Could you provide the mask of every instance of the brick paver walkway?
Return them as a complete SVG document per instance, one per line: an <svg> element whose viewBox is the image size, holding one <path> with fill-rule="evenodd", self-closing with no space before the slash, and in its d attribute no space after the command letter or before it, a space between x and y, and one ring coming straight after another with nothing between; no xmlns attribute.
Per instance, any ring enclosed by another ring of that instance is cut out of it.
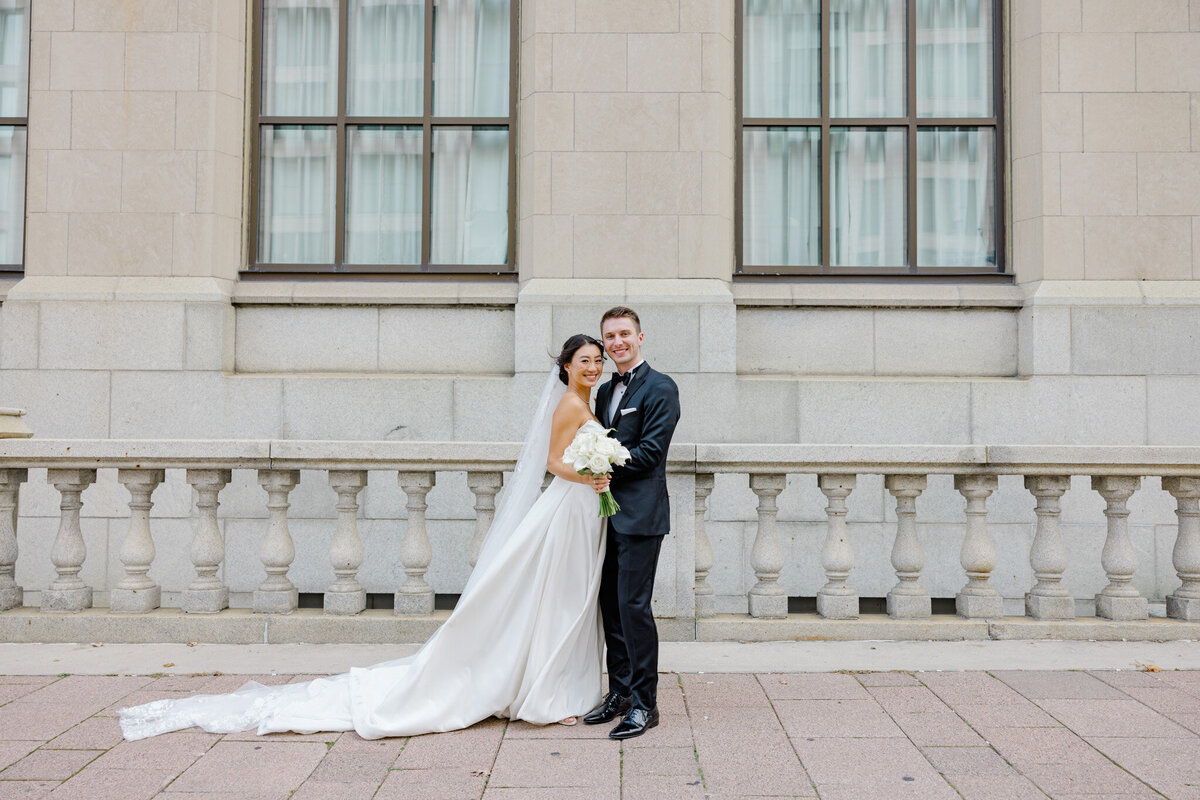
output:
<svg viewBox="0 0 1200 800"><path fill-rule="evenodd" d="M543 727L492 719L461 732L367 742L353 734L279 735L216 735L190 730L132 743L122 741L116 719L118 708L159 698L235 689L249 676L0 676L0 800L41 798L84 800L444 800L684 800L797 797L830 800L968 800L1200 798L1200 672L1027 672L662 674L660 693L661 726L623 745L606 739L607 726ZM304 680L306 676L257 676L264 683Z"/></svg>

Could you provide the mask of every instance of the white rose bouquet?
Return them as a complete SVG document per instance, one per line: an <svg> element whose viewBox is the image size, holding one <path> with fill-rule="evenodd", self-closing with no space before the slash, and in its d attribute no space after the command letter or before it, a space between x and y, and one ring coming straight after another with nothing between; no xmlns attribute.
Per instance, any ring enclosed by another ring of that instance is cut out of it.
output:
<svg viewBox="0 0 1200 800"><path fill-rule="evenodd" d="M607 475L611 473L613 465L624 465L630 457L629 451L616 440L603 433L580 430L564 452L562 460L582 475ZM620 507L609 490L605 490L599 497L600 503L599 516L608 517L619 511Z"/></svg>

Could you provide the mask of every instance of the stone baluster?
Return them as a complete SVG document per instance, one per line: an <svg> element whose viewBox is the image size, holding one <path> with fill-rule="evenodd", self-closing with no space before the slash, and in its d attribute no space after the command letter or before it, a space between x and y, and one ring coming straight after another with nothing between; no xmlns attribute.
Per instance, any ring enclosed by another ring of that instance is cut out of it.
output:
<svg viewBox="0 0 1200 800"><path fill-rule="evenodd" d="M896 499L897 528L891 556L891 563L896 572L898 582L887 595L886 607L888 615L897 618L922 618L931 616L931 599L929 593L918 581L924 565L924 559L917 531L915 501L927 486L927 478L923 475L890 475L885 477L885 487Z"/></svg>
<svg viewBox="0 0 1200 800"><path fill-rule="evenodd" d="M27 469L0 469L0 612L23 605L23 589L15 583L15 568L18 555L17 522L16 510L20 485L27 480Z"/></svg>
<svg viewBox="0 0 1200 800"><path fill-rule="evenodd" d="M476 513L475 530L469 544L469 564L473 568L476 564L484 538L493 521L495 509L495 499L502 482L502 473L487 471L485 472L467 472L467 483L475 498L474 509Z"/></svg>
<svg viewBox="0 0 1200 800"><path fill-rule="evenodd" d="M291 564L295 557L295 549L288 525L287 515L289 493L300 481L300 474L298 470L259 469L258 481L268 494L269 523L258 554L268 576L253 593L252 607L255 613L290 613L298 607L298 590L287 575Z"/></svg>
<svg viewBox="0 0 1200 800"><path fill-rule="evenodd" d="M161 606L161 587L147 576L156 552L150 525L150 511L153 505L151 498L153 491L164 481L164 471L149 469L118 469L118 480L130 493L130 524L122 544L119 556L126 573L110 593L110 611L114 613L143 614Z"/></svg>
<svg viewBox="0 0 1200 800"><path fill-rule="evenodd" d="M1168 617L1189 621L1200 621L1200 477L1168 477L1163 479L1163 487L1175 497L1177 502L1178 531L1173 551L1173 565L1182 584L1166 601Z"/></svg>
<svg viewBox="0 0 1200 800"><path fill-rule="evenodd" d="M546 491L555 477L553 473L546 472L541 486L541 491L544 492Z"/></svg>
<svg viewBox="0 0 1200 800"><path fill-rule="evenodd" d="M695 478L694 511L695 515L695 565L694 592L696 608L696 617L701 618L711 618L716 616L714 588L706 581L714 562L713 550L706 531L705 516L707 501L714 487L714 475L710 473L696 473Z"/></svg>
<svg viewBox="0 0 1200 800"><path fill-rule="evenodd" d="M1049 475L1025 476L1024 485L1036 498L1036 531L1030 554L1030 562L1036 581L1025 597L1026 615L1038 619L1073 619L1075 615L1075 601L1062 586L1063 575L1068 565L1067 553L1059 526L1060 498L1069 488L1070 480L1069 476Z"/></svg>
<svg viewBox="0 0 1200 800"><path fill-rule="evenodd" d="M1139 563L1128 533L1128 515L1127 501L1140 485L1141 478L1128 476L1093 476L1092 486L1106 501L1107 534L1102 553L1102 566L1110 582L1096 597L1096 612L1098 616L1115 620L1142 620L1148 617L1148 603L1131 583Z"/></svg>
<svg viewBox="0 0 1200 800"><path fill-rule="evenodd" d="M399 549L400 558L407 577L395 594L394 614L408 616L425 616L432 613L434 606L434 591L424 577L432 557L432 548L426 528L425 512L427 507L425 499L435 482L435 474L431 472L402 472L398 476L399 483L406 495L407 519L406 531Z"/></svg>
<svg viewBox="0 0 1200 800"><path fill-rule="evenodd" d="M356 577L364 556L364 550L357 526L358 496L367 483L367 471L345 470L329 470L328 481L338 496L337 506L338 518L330 549L330 558L335 578L324 594L324 613L334 615L356 615L366 608L366 593Z"/></svg>
<svg viewBox="0 0 1200 800"><path fill-rule="evenodd" d="M190 556L197 576L181 594L181 608L186 613L217 613L229 606L229 589L216 575L224 559L225 551L217 515L219 492L231 481L231 471L219 469L187 469L186 480L197 492L197 520L190 546Z"/></svg>
<svg viewBox="0 0 1200 800"><path fill-rule="evenodd" d="M848 538L846 522L848 496L856 486L856 476L845 474L818 475L819 488L827 498L827 534L821 552L822 565L828 582L819 591L817 597L817 610L821 617L832 619L857 619L859 615L859 603L857 593L846 584L854 563L854 554Z"/></svg>
<svg viewBox="0 0 1200 800"><path fill-rule="evenodd" d="M777 580L785 562L777 527L777 511L776 498L786 486L786 474L752 474L749 479L750 487L758 497L758 528L751 553L752 563L758 582L748 593L749 609L751 617L769 619L786 618L788 610L788 597Z"/></svg>
<svg viewBox="0 0 1200 800"><path fill-rule="evenodd" d="M994 475L957 475L954 481L955 489L966 498L966 517L965 534L960 553L960 562L967 576L967 582L956 596L956 610L959 616L966 618L994 619L1003 616L1003 599L994 587L989 584L989 577L996 564L996 552L988 530L986 500L998 487L998 478Z"/></svg>
<svg viewBox="0 0 1200 800"><path fill-rule="evenodd" d="M56 569L57 577L42 594L41 611L55 613L74 613L92 606L93 590L83 582L79 575L86 557L86 548L80 525L81 493L96 480L96 471L80 469L48 469L47 480L61 493L60 524L51 552L51 559Z"/></svg>

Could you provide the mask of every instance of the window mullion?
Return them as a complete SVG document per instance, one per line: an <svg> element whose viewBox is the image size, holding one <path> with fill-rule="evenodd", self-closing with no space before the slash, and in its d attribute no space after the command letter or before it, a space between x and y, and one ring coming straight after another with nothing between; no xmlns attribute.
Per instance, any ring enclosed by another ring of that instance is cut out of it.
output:
<svg viewBox="0 0 1200 800"><path fill-rule="evenodd" d="M258 0L252 3L252 24L250 40L252 51L252 76L250 94L252 124L251 128L250 157L251 161L250 170L251 180L250 184L248 238L245 263L257 269L260 255L258 250L261 179L260 149L261 137L261 93L263 84L262 71L262 50L263 26L262 3Z"/></svg>
<svg viewBox="0 0 1200 800"><path fill-rule="evenodd" d="M820 35L821 129L819 178L821 183L820 220L821 229L820 250L821 273L831 272L832 259L831 254L831 231L832 227L831 190L832 173L830 161L831 155L831 46L832 40L830 28L831 13L829 0L824 0L820 6Z"/></svg>
<svg viewBox="0 0 1200 800"><path fill-rule="evenodd" d="M421 244L421 268L426 270L431 262L432 205L432 125L433 103L433 46L434 0L426 0L425 5L423 67L424 76L422 138L422 221Z"/></svg>
<svg viewBox="0 0 1200 800"><path fill-rule="evenodd" d="M348 171L346 138L347 88L348 63L350 56L348 50L349 0L340 0L339 8L338 75L336 136L335 235L334 270L339 272L344 264L346 197L346 187Z"/></svg>
<svg viewBox="0 0 1200 800"><path fill-rule="evenodd" d="M908 2L906 9L906 111L908 123L907 150L907 187L908 273L918 273L918 242L919 230L918 226L917 121L917 73L916 3Z"/></svg>
<svg viewBox="0 0 1200 800"><path fill-rule="evenodd" d="M509 103L507 124L509 157L507 222L508 228L506 266L511 270L517 265L517 233L518 217L516 208L517 200L516 186L519 169L517 120L517 100L520 92L519 75L515 61L519 61L519 19L517 11L520 4L519 0L510 0L509 34Z"/></svg>
<svg viewBox="0 0 1200 800"><path fill-rule="evenodd" d="M734 12L734 103L734 215L733 226L734 234L735 274L745 274L744 237L744 201L743 197L744 173L744 130L745 122L743 111L745 89L744 84L745 79L743 61L745 0L736 0Z"/></svg>
<svg viewBox="0 0 1200 800"><path fill-rule="evenodd" d="M992 52L993 69L992 80L993 87L992 124L994 132L995 152L994 174L995 186L995 204L993 225L996 232L995 251L995 270L1002 273L1007 272L1007 262L1004 212L1006 200L1005 171L1005 143L1004 126L1000 123L1004 114L1004 69L1001 55L1004 30L1004 22L1001 10L1005 4L998 0L993 5Z"/></svg>

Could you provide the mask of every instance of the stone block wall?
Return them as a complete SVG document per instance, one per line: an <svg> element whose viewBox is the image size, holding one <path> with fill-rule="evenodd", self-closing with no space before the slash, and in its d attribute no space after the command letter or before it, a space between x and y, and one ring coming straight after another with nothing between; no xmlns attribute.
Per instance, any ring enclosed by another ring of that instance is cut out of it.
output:
<svg viewBox="0 0 1200 800"><path fill-rule="evenodd" d="M1012 4L1010 40L1011 64L1011 108L1012 218L1018 280L1143 280L1190 281L1200 277L1200 150L1196 93L1200 91L1200 9L1185 0L1018 0Z"/></svg>
<svg viewBox="0 0 1200 800"><path fill-rule="evenodd" d="M729 278L733 250L733 3L708 0L624 0L592 4L571 0L527 0L522 4L519 253L522 278Z"/></svg>
<svg viewBox="0 0 1200 800"><path fill-rule="evenodd" d="M1200 199L1200 2L1183 0L1015 0L1005 4L1009 282L734 280L734 0L520 0L516 281L245 280L248 179L247 0L38 0L32 11L25 278L8 284L0 315L0 402L23 407L40 437L518 440L553 353L568 334L596 330L602 309L627 302L644 315L647 359L677 378L685 410L676 439L696 442L1200 444ZM753 498L742 477L722 478L710 505L716 561L712 581L726 609L737 610L751 575L746 557L755 526ZM790 592L813 593L824 503L810 476L794 476L781 498L781 528L792 547L783 580ZM851 499L851 533L860 556L861 595L887 588L891 501L875 479L864 477ZM918 504L935 596L957 590L962 497L933 480ZM333 509L329 487L314 478L292 493L298 581L304 591L320 591ZM470 492L452 481L431 493L431 529L441 541L429 578L451 592L466 574L456 553L470 536ZM85 532L100 557L84 570L101 590L121 574L116 554L125 529L125 490L113 481L87 490ZM991 506L1009 598L1025 591L1032 499L1004 481ZM224 500L236 596L253 586L257 540L265 515L261 489L247 477ZM155 575L171 593L187 575L188 488L176 474L155 498L161 562ZM38 571L18 575L32 593L46 583L56 501L33 475L23 494L22 548ZM1174 579L1161 542L1174 517L1149 485L1139 493L1155 510L1133 520L1145 572L1138 587L1153 599ZM382 473L363 494L362 535L388 553L403 524L402 492ZM1100 546L1103 517L1091 507L1069 524L1078 547ZM396 577L374 563L363 574L370 591L391 591ZM1093 575L1069 577L1083 596L1092 591ZM1099 497L1083 486L1067 495L1094 506Z"/></svg>
<svg viewBox="0 0 1200 800"><path fill-rule="evenodd" d="M31 17L26 275L44 276L236 276L241 258L244 156L246 0L51 0L32 4Z"/></svg>

